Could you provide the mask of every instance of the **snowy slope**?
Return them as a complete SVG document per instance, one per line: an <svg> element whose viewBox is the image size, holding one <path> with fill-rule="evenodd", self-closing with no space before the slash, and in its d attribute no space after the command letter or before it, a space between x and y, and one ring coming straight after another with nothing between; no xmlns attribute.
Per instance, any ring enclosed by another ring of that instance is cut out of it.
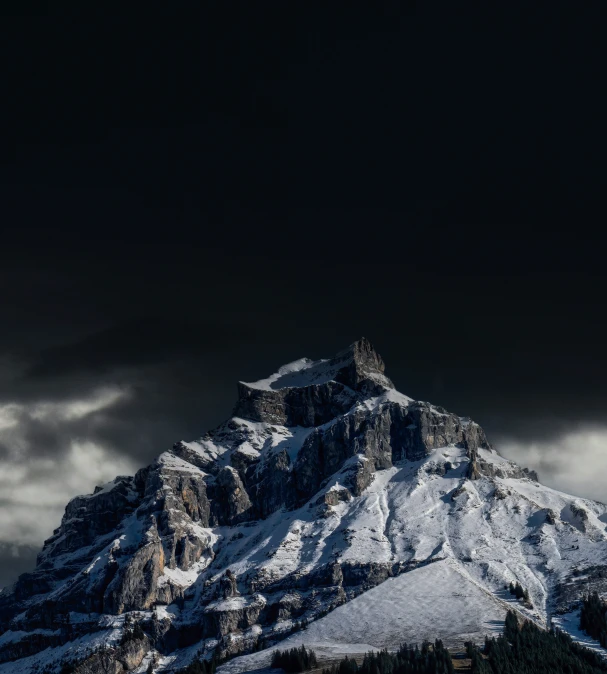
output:
<svg viewBox="0 0 607 674"><path fill-rule="evenodd" d="M431 564L390 579L361 595L311 624L308 628L289 637L280 644L281 648L304 645L314 649L319 657L329 658L345 654L361 654L379 648L397 649L403 642L416 643L434 639L440 633L447 646L461 649L466 640L482 641L485 635L501 633L508 604L497 598L469 579L454 560L448 559ZM235 658L221 667L219 671L226 674L236 674L269 666L272 648L261 652Z"/></svg>

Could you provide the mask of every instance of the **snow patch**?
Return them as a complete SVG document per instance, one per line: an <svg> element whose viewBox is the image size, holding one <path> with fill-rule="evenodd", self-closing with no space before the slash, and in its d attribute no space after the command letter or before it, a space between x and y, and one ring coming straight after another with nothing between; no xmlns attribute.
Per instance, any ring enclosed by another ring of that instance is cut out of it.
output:
<svg viewBox="0 0 607 674"><path fill-rule="evenodd" d="M486 635L496 635L502 632L507 606L468 579L452 559L431 564L390 579L350 601L281 642L277 647L283 649L302 645L314 649L318 656L324 659L338 657L348 654L362 654L370 650L385 648L393 650L405 641L413 645L440 635L448 647L462 647L465 641L470 640L481 643ZM271 654L276 646L261 652L235 658L218 669L221 674L238 674L270 666Z"/></svg>

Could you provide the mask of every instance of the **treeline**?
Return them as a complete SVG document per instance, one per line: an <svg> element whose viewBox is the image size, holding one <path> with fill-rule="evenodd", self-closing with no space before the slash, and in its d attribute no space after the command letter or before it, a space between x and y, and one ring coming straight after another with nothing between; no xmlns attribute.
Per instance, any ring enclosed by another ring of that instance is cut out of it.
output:
<svg viewBox="0 0 607 674"><path fill-rule="evenodd" d="M396 653L385 650L367 653L359 666L355 660L346 657L338 664L323 670L323 674L451 674L454 670L449 652L438 639L433 645L427 642L423 643L421 650L416 646L412 648L404 643Z"/></svg>
<svg viewBox="0 0 607 674"><path fill-rule="evenodd" d="M484 650L472 644L467 644L468 654L472 661L472 674L598 674L607 672L607 663L597 654L577 644L564 632L552 630L548 632L538 628L533 622L525 621L519 626L516 613L508 611L503 635L496 638L486 638Z"/></svg>
<svg viewBox="0 0 607 674"><path fill-rule="evenodd" d="M584 600L582 606L580 620L580 629L584 630L587 634L600 643L602 647L607 648L607 605L599 596L596 592L587 596Z"/></svg>
<svg viewBox="0 0 607 674"><path fill-rule="evenodd" d="M272 655L271 667L275 669L282 669L288 673L294 673L307 671L318 666L316 655L313 650L307 650L303 645L299 648L294 648L282 651L278 650L274 651Z"/></svg>

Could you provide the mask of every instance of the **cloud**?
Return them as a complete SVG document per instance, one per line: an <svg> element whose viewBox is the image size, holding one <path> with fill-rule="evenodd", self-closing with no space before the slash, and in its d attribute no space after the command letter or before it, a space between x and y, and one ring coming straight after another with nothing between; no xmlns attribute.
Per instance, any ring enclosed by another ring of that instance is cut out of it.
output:
<svg viewBox="0 0 607 674"><path fill-rule="evenodd" d="M500 453L520 464L537 470L542 483L568 493L607 502L607 486L604 477L607 472L607 428L600 426L585 426L568 431L559 436L546 440L527 440L504 438L497 445Z"/></svg>
<svg viewBox="0 0 607 674"><path fill-rule="evenodd" d="M95 435L95 428L103 424L105 415L131 398L131 390L118 387L104 387L92 391L81 399L0 404L0 475L0 544L11 544L13 552L23 546L39 546L59 523L66 504L76 494L90 491L98 484L106 482L121 473L131 473L138 467L130 456L117 453L111 445L89 438ZM42 451L36 441L43 438L57 451Z"/></svg>
<svg viewBox="0 0 607 674"><path fill-rule="evenodd" d="M15 427L18 423L20 406L16 404L8 404L0 407L0 432Z"/></svg>
<svg viewBox="0 0 607 674"><path fill-rule="evenodd" d="M33 419L42 420L68 421L82 418L113 405L120 400L124 400L128 395L128 390L107 387L96 391L89 399L79 400L73 400L61 402L40 403L32 406L29 414Z"/></svg>

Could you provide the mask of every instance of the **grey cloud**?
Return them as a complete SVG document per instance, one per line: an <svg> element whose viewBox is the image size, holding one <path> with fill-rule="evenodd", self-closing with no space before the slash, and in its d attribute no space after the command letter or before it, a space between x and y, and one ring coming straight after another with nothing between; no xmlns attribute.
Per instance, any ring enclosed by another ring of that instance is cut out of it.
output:
<svg viewBox="0 0 607 674"><path fill-rule="evenodd" d="M0 404L0 442L3 448L0 464L0 487L3 502L0 507L0 542L15 545L39 545L58 523L67 500L78 493L91 490L95 485L113 478L116 472L132 472L135 466L130 457L118 455L110 446L98 440L99 434L92 431L103 417L105 412L130 395L127 389L110 389L92 390L80 399Z"/></svg>
<svg viewBox="0 0 607 674"><path fill-rule="evenodd" d="M559 436L546 439L524 439L502 438L498 447L502 454L521 464L537 470L542 482L556 489L572 494L607 502L607 485L604 477L607 472L607 427L596 425L571 426Z"/></svg>

